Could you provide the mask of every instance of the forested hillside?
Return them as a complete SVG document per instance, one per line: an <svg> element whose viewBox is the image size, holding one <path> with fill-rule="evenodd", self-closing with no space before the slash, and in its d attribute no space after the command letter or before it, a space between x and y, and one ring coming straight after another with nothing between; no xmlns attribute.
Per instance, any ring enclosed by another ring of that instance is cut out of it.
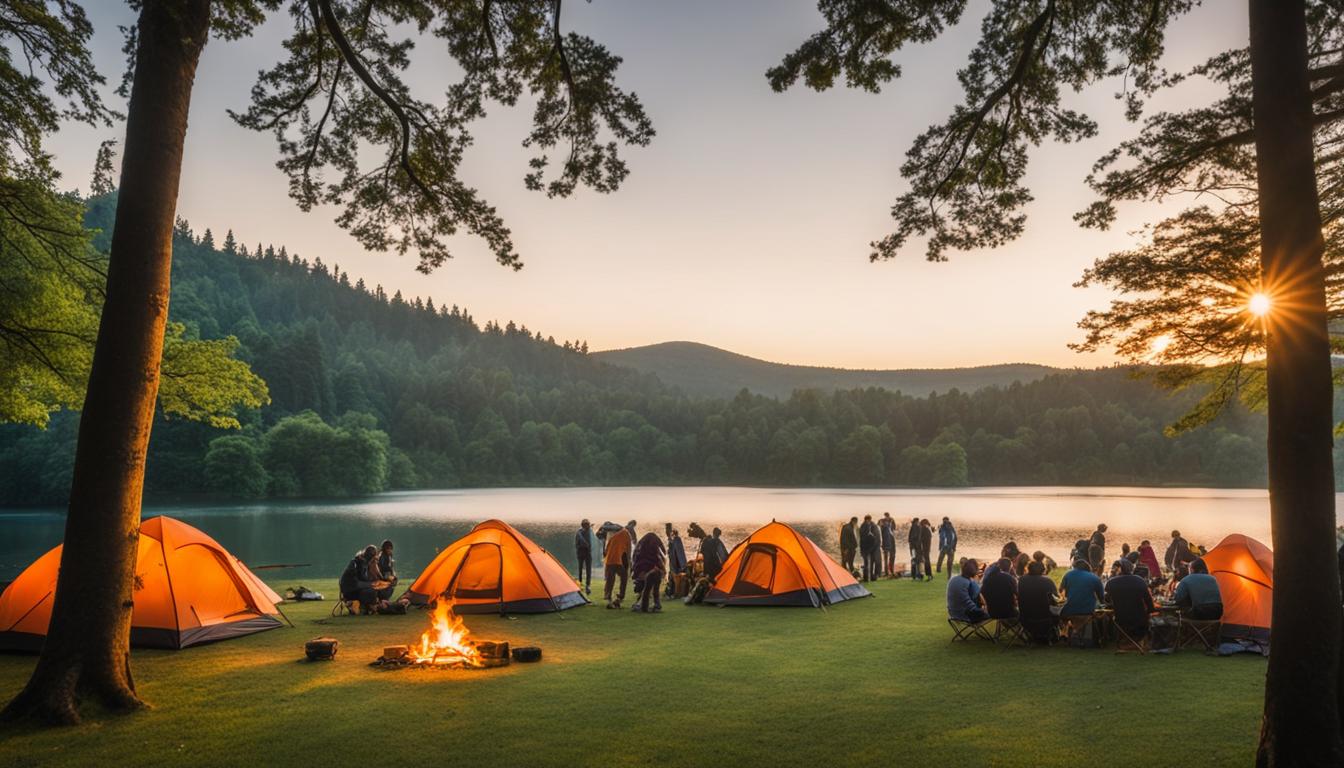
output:
<svg viewBox="0 0 1344 768"><path fill-rule="evenodd" d="M680 341L596 352L594 356L604 361L656 375L665 383L679 388L689 394L710 397L731 397L744 388L763 395L788 398L795 390L813 388L828 391L877 387L922 396L955 388L964 391L973 391L989 386L1008 386L1016 382L1036 381L1056 370L1047 366L1019 363L944 369L907 369L877 370L830 368L769 362L699 343Z"/></svg>
<svg viewBox="0 0 1344 768"><path fill-rule="evenodd" d="M1061 372L1030 383L916 397L875 388L834 391L801 390L784 400L743 392L730 399L690 397L650 376L595 360L583 342L557 342L512 322L478 324L467 311L443 301L385 293L316 258L310 262L279 248L241 245L230 234L217 242L212 232L194 233L184 221L176 233L171 315L194 338L238 337L239 354L269 385L271 404L243 415L241 430L220 430L196 422L159 418L152 438L146 493L157 498L357 495L393 488L534 484L738 483L791 485L1142 484L1260 485L1264 482L1264 418L1258 415L1230 412L1215 425L1171 439L1162 430L1193 403L1194 393L1171 396L1125 369ZM68 490L78 414L56 413L47 430L15 425L0 426L0 503L13 506L62 503ZM106 229L114 197L92 200L88 224Z"/></svg>

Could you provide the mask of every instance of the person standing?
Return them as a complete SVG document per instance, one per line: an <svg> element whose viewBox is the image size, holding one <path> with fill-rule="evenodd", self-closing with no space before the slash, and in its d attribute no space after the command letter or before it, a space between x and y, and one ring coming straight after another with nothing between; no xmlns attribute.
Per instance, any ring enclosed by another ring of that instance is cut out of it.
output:
<svg viewBox="0 0 1344 768"><path fill-rule="evenodd" d="M575 546L578 571L576 581L584 585L586 594L591 594L591 582L593 535L589 519L583 519L575 537Z"/></svg>
<svg viewBox="0 0 1344 768"><path fill-rule="evenodd" d="M879 525L881 536L881 543L883 559L883 575L887 577L894 577L895 569L896 523L889 513L884 513Z"/></svg>
<svg viewBox="0 0 1344 768"><path fill-rule="evenodd" d="M1105 523L1099 525L1089 539L1088 552L1088 559L1091 571L1095 575L1103 574L1105 567L1105 533L1108 529Z"/></svg>
<svg viewBox="0 0 1344 768"><path fill-rule="evenodd" d="M1173 574L1180 569L1181 564L1186 564L1195 559L1191 552L1189 543L1181 534L1179 530L1173 530L1171 543L1166 551L1164 559L1166 565Z"/></svg>
<svg viewBox="0 0 1344 768"><path fill-rule="evenodd" d="M703 540L700 548L705 574L711 583L716 579L726 561L728 554L727 550L721 539L721 528L714 527L711 536Z"/></svg>
<svg viewBox="0 0 1344 768"><path fill-rule="evenodd" d="M910 527L907 535L910 554L911 566L911 578L917 581L922 578L922 572L921 567L922 561L919 550L920 534L919 532L920 524L919 518L912 518Z"/></svg>
<svg viewBox="0 0 1344 768"><path fill-rule="evenodd" d="M864 521L859 530L859 538L860 552L862 559L862 580L866 582L877 579L880 569L880 548L881 534L871 515L865 515Z"/></svg>
<svg viewBox="0 0 1344 768"><path fill-rule="evenodd" d="M951 579L955 560L955 554L957 546L957 533L949 518L944 516L938 529L939 551L939 559L937 563L938 572L942 571L944 556L947 560L947 578Z"/></svg>
<svg viewBox="0 0 1344 768"><path fill-rule="evenodd" d="M626 523L625 529L629 535L631 554L633 558L633 550L639 539L636 529L636 520L631 520ZM633 573L633 562L631 559L627 564L627 571L633 587L633 592L636 597L642 592L642 587L637 575Z"/></svg>
<svg viewBox="0 0 1344 768"><path fill-rule="evenodd" d="M619 608L626 594L632 549L631 538L628 529L622 528L607 535L604 559L604 598L607 602L607 608ZM613 587L618 578L620 583L619 590L615 599L612 599Z"/></svg>
<svg viewBox="0 0 1344 768"><path fill-rule="evenodd" d="M841 526L840 537L841 565L846 571L852 574L855 570L855 557L857 553L859 544L858 517L851 517L849 522Z"/></svg>
<svg viewBox="0 0 1344 768"><path fill-rule="evenodd" d="M664 544L654 532L648 532L639 542L635 549L632 561L633 572L641 587L637 602L631 609L636 612L662 612L659 589L666 569ZM653 602L652 610L649 605L651 597Z"/></svg>
<svg viewBox="0 0 1344 768"><path fill-rule="evenodd" d="M685 573L688 563L683 542L678 531L669 524L667 529L668 535L667 553L668 557L668 579L666 592L668 597L676 596L676 579Z"/></svg>
<svg viewBox="0 0 1344 768"><path fill-rule="evenodd" d="M931 558L931 552L933 536L933 529L931 523L928 519L923 519L919 526L919 554L922 570L926 581L931 581L933 577Z"/></svg>

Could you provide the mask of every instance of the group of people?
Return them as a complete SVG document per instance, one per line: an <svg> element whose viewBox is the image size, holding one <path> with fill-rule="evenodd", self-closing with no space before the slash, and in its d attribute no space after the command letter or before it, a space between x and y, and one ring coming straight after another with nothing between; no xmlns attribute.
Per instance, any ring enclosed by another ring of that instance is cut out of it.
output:
<svg viewBox="0 0 1344 768"><path fill-rule="evenodd" d="M888 511L876 522L871 515L865 515L862 523L856 515L840 527L840 539L841 566L866 582L883 577L893 578L899 575L896 560L896 545L899 525ZM911 577L916 580L932 581L934 569L931 558L931 551L935 533L930 520L914 517L906 530L910 556ZM936 532L939 550L937 570L941 572L945 560L950 578L957 544L957 533L949 518L944 516ZM856 568L855 557L861 558L862 568Z"/></svg>
<svg viewBox="0 0 1344 768"><path fill-rule="evenodd" d="M405 601L392 602L391 598L399 580L395 570L394 547L392 540L384 540L379 548L371 544L356 552L341 574L339 581L339 588L342 600L350 604L353 611L361 613L405 613Z"/></svg>
<svg viewBox="0 0 1344 768"><path fill-rule="evenodd" d="M1172 532L1172 543L1167 552L1165 573L1149 541L1145 540L1135 549L1123 544L1120 557L1105 571L1105 524L1074 546L1072 567L1057 584L1048 575L1055 563L1039 551L1028 557L1012 541L1004 546L1000 558L983 569L977 559L962 560L959 574L950 579L947 590L947 610L950 619L976 623L991 619L1017 619L1032 640L1049 643L1061 637L1061 626L1084 626L1103 605L1111 609L1115 624L1136 642L1148 634L1152 615L1158 610L1154 591L1169 598L1186 618L1197 620L1218 620L1224 611L1217 580L1210 574L1198 548L1190 546L1177 530Z"/></svg>
<svg viewBox="0 0 1344 768"><path fill-rule="evenodd" d="M666 580L665 594L670 597L677 593L678 583L684 583L693 565L678 530L668 523L665 528L666 542L655 532L647 532L641 537L636 534L636 520L630 520L624 527L608 522L595 532L590 521L584 518L574 537L578 570L576 578L587 594L591 594L592 556L600 541L604 572L604 599L608 609L619 609L625 599L628 583L633 582L636 600L632 607L635 612L653 613L662 611L660 588ZM721 538L722 531L716 527L707 536L693 523L691 534L700 539L698 561L705 575L712 581L721 570L729 552Z"/></svg>

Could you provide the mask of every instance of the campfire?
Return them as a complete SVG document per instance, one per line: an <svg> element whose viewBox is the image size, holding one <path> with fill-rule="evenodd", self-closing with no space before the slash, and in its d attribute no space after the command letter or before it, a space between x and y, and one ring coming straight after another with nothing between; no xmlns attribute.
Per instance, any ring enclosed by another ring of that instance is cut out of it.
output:
<svg viewBox="0 0 1344 768"><path fill-rule="evenodd" d="M450 669L476 669L508 665L510 658L509 643L473 639L463 620L452 609L452 601L440 600L435 603L430 622L430 629L423 633L418 643L410 646L401 645L385 648L382 656L374 662L373 666L398 668L411 667Z"/></svg>
<svg viewBox="0 0 1344 768"><path fill-rule="evenodd" d="M452 610L451 601L439 600L435 605L431 619L431 628L422 634L419 644L408 648L407 660L415 664L449 665L465 667L483 667L480 654L462 619Z"/></svg>

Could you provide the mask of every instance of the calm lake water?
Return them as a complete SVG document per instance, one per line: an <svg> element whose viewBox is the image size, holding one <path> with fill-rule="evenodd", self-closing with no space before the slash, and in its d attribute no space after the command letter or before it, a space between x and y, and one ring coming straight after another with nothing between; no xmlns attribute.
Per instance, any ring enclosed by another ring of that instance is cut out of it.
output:
<svg viewBox="0 0 1344 768"><path fill-rule="evenodd" d="M417 573L437 552L484 519L497 518L513 524L568 565L574 562L572 536L580 518L594 522L638 520L638 531L658 530L668 521L684 531L690 521L722 528L729 547L772 518L795 525L831 553L838 553L838 525L852 516L891 514L903 524L916 515L936 523L948 515L960 530L959 556L996 556L1004 541L1015 540L1026 552L1041 549L1063 563L1075 539L1088 535L1100 521L1109 524L1108 551L1118 553L1120 543L1151 539L1161 554L1173 528L1211 548L1228 533L1241 532L1270 544L1267 494L1258 490L1035 487L950 490L859 490L714 488L495 489L390 493L358 500L240 504L146 506L144 516L167 514L201 528L250 565L309 564L301 567L263 571L263 578L277 583L336 576L357 548L389 538L396 542L398 569L404 577ZM64 519L61 509L0 511L0 581L12 580L29 562L62 540ZM687 539L688 551L694 555L695 543Z"/></svg>

